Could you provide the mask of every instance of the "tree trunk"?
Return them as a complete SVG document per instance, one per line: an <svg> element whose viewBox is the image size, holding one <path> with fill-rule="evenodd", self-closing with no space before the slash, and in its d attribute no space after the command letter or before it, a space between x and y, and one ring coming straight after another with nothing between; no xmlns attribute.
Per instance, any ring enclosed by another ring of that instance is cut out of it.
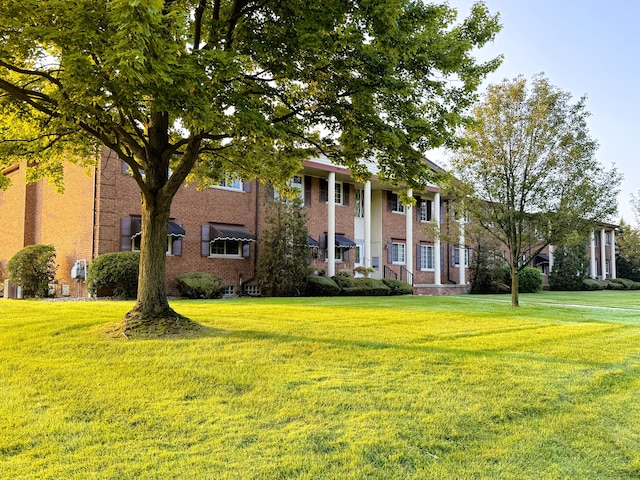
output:
<svg viewBox="0 0 640 480"><path fill-rule="evenodd" d="M511 265L511 293L512 307L519 307L519 293L518 295L519 287L519 272L517 268Z"/></svg>

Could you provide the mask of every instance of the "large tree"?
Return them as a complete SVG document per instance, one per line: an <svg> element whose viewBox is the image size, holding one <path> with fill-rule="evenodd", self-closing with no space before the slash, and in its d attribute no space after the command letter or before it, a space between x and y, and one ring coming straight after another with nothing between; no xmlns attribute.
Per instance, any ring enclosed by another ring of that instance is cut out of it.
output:
<svg viewBox="0 0 640 480"><path fill-rule="evenodd" d="M465 127L465 135L468 145L455 156L452 163L458 181L452 182L458 200L469 213L471 218L508 248L512 283L512 306L518 306L518 273L549 244L561 243L566 236L573 232L588 233L596 223L608 220L617 210L616 196L621 177L614 169L606 170L596 159L597 142L590 137L587 125L588 112L583 97L573 104L570 94L552 86L546 78L537 75L530 84L522 77L489 86L483 100L473 109L476 122Z"/></svg>
<svg viewBox="0 0 640 480"><path fill-rule="evenodd" d="M430 176L420 153L433 147L456 145L455 129L466 121L464 112L473 102L478 84L499 65L499 59L479 64L472 51L491 40L499 29L498 19L479 2L464 21L456 24L456 11L447 5L408 0L164 0L0 0L0 88L5 116L0 129L0 166L29 157L32 181L45 174L59 179L63 159L84 162L95 143L107 146L129 165L141 192L142 216L141 263L137 304L127 317L146 323L177 316L168 305L165 293L165 243L170 207L175 194L185 180L216 181L227 174L284 184L310 154L319 151L363 177L368 174L364 159L376 158L382 179L418 187ZM30 128L14 128L25 120Z"/></svg>

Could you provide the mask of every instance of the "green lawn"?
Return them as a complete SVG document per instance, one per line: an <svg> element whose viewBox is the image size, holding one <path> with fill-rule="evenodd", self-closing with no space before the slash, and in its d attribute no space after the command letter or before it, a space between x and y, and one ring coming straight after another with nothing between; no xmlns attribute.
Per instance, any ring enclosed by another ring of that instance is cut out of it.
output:
<svg viewBox="0 0 640 480"><path fill-rule="evenodd" d="M132 306L131 302L45 302L0 300L0 479L263 479L286 478L323 479L627 479L640 477L640 292L602 292L566 294L548 293L522 295L520 309L511 309L508 296L286 299L251 299L172 302L173 308L208 327L196 338L133 341L109 338L103 333Z"/></svg>

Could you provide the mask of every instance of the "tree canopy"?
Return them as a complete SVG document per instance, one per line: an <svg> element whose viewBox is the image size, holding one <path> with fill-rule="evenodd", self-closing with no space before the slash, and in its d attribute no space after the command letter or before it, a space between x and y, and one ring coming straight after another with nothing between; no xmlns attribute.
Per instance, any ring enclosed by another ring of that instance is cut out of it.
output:
<svg viewBox="0 0 640 480"><path fill-rule="evenodd" d="M469 146L459 151L452 162L458 181L453 182L454 190L473 220L508 248L512 275L512 304L518 306L518 273L549 244L560 244L567 235L573 232L587 232L598 223L608 220L617 210L616 197L621 178L614 168L607 170L596 159L597 142L589 135L587 124L588 113L583 97L573 104L571 95L550 84L546 78L538 75L529 83L521 77L490 86L481 102L474 109L476 122L466 127L464 136Z"/></svg>
<svg viewBox="0 0 640 480"><path fill-rule="evenodd" d="M474 5L468 18L456 24L456 11L447 5L406 0L259 0L27 0L20 2L0 0L0 87L3 116L0 122L0 166L26 158L32 159L31 180L44 175L60 180L63 160L86 162L92 149L101 143L116 152L130 167L142 194L141 278L137 308L147 316L169 313L161 284L149 288L152 276L164 278L164 240L167 216L173 196L185 180L218 181L223 175L264 179L282 185L310 154L320 151L360 176L368 175L365 159L376 159L382 179L417 186L430 177L420 155L428 148L457 145L456 129L468 120L464 112L474 102L476 89L486 74L498 68L499 58L481 64L473 57L473 50L492 40L499 28L498 18L481 3Z"/></svg>

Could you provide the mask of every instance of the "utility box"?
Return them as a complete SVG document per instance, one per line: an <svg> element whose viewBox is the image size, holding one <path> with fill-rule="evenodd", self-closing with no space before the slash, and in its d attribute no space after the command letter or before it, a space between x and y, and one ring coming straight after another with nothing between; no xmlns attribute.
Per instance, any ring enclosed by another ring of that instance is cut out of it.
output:
<svg viewBox="0 0 640 480"><path fill-rule="evenodd" d="M3 298L8 299L15 299L17 294L15 286L12 284L10 280L6 279L4 282L4 289Z"/></svg>

